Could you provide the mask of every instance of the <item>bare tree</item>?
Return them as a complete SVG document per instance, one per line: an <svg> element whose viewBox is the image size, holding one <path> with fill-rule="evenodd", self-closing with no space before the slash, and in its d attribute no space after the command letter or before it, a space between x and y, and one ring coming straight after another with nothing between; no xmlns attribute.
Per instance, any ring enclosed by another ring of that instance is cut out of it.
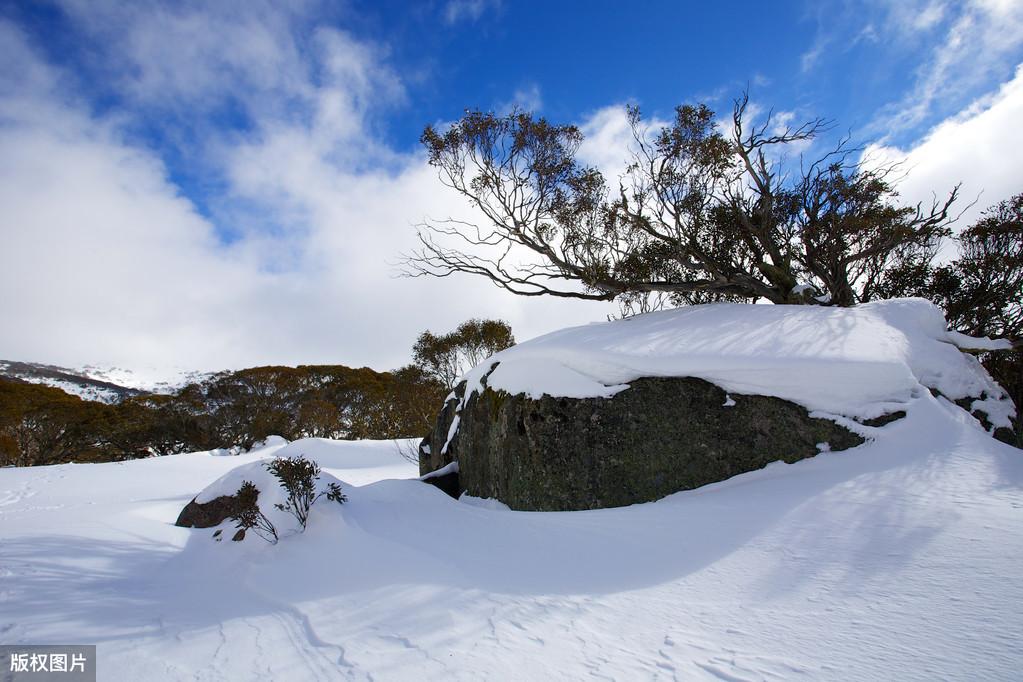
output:
<svg viewBox="0 0 1023 682"><path fill-rule="evenodd" d="M405 275L445 277L455 273L476 274L518 295L621 301L627 305L648 306L651 295L676 304L726 299L849 305L875 297L878 279L893 260L910 253L925 253L947 234L959 188L928 206L898 207L891 179L894 167L871 169L851 159L859 154L844 141L820 159L789 170L784 159L792 145L811 141L830 126L820 118L795 127L782 125L771 115L755 126L747 122L748 95L734 103L731 131L723 134L707 106L679 105L670 124L657 131L646 127L637 107L627 110L635 143L630 166L613 190L597 169L581 165L575 157L583 137L576 126L554 125L522 111L503 116L472 110L443 134L428 126L421 139L443 182L467 198L486 220L478 224L450 219L423 223L417 231L421 247L404 258Z"/></svg>

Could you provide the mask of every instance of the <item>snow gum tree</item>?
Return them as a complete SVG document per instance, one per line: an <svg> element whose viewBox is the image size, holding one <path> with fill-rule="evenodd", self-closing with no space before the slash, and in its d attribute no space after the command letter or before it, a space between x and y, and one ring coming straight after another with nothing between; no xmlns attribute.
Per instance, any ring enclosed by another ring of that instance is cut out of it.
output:
<svg viewBox="0 0 1023 682"><path fill-rule="evenodd" d="M515 340L510 326L505 321L473 318L464 322L448 334L437 335L427 330L420 334L413 348L414 364L430 376L443 384L449 392L464 373L490 356L515 344Z"/></svg>
<svg viewBox="0 0 1023 682"><path fill-rule="evenodd" d="M419 227L420 248L405 256L405 274L413 276L474 273L515 294L619 301L628 309L716 300L768 300L775 303L821 303L851 305L877 297L879 283L890 266L930 252L947 232L959 187L929 205L899 206L893 183L898 167L874 168L859 163L860 152L844 141L815 160L806 161L794 153L830 127L822 118L793 127L770 115L755 124L750 122L748 95L736 99L726 131L706 105L679 105L669 123L659 128L646 124L637 107L627 109L634 142L626 173L612 182L576 157L584 136L576 126L556 124L522 111L504 115L470 110L446 131L427 126L421 140L442 181L465 197L483 216L477 224L452 219L427 222Z"/></svg>

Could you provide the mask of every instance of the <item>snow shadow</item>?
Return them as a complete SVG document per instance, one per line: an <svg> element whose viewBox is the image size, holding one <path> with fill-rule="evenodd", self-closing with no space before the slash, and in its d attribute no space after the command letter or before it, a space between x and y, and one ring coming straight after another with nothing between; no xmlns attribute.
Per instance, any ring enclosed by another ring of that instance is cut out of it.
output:
<svg viewBox="0 0 1023 682"><path fill-rule="evenodd" d="M5 539L0 545L0 562L6 574L2 587L4 612L31 615L32 643L92 643L110 639L160 633L160 626L154 616L160 590L153 580L178 548L140 538L128 540L100 539L71 535L48 534L44 535L26 535ZM9 631L15 637L19 627L16 622Z"/></svg>
<svg viewBox="0 0 1023 682"><path fill-rule="evenodd" d="M314 599L325 590L338 592L383 590L389 585L428 585L509 594L548 595L594 595L640 589L683 578L752 545L782 554L793 549L823 556L817 563L828 563L829 543L813 545L810 535L829 538L858 529L866 552L897 546L906 562L926 546L937 522L917 519L910 514L919 500L905 492L932 485L926 481L912 483L909 478L941 474L941 462L926 455L944 448L957 429L936 428L920 443L919 421L916 428L899 423L886 426L886 444L871 443L853 450L826 454L791 465L778 464L713 485L673 495L658 502L616 509L555 513L506 512L463 504L415 481L385 481L353 490L343 510L344 527L337 530L337 539L281 545L281 555L249 576L267 586L284 584L288 572L303 571L312 579L288 586L288 599ZM937 408L929 394L914 405L920 420ZM796 520L810 516L812 529Z"/></svg>
<svg viewBox="0 0 1023 682"><path fill-rule="evenodd" d="M791 465L780 464L648 504L587 512L533 513L487 509L458 502L418 481L389 480L360 487L347 486L349 503L320 507L305 534L285 537L275 547L251 537L242 543L213 542L211 529L192 530L184 548L138 536L93 539L67 535L23 536L4 541L0 556L8 574L3 588L10 613L33 614L33 634L89 636L95 641L212 627L236 618L297 613L296 604L321 602L341 608L381 595L402 594L401 604L438 604L436 595L450 594L454 603L472 594L558 596L614 594L679 581L738 552L762 553L766 563L749 581L761 581L762 594L778 596L826 573L854 590L858 581L908 565L957 514L955 505L984 491L963 490L957 467L978 464L992 470L986 481L1005 480L975 437L987 437L950 421L929 393L910 405L910 417L884 427L884 439L852 450L826 454ZM1022 479L1020 466L1010 466L1014 486Z"/></svg>

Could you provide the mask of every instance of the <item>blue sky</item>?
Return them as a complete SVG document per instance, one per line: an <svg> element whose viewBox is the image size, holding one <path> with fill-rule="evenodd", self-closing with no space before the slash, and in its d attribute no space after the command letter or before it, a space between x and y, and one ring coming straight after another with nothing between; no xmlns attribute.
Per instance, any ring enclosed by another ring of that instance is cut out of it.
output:
<svg viewBox="0 0 1023 682"><path fill-rule="evenodd" d="M509 318L521 338L607 315L601 306L516 300L475 281L433 282L394 280L391 265L425 216L462 214L466 209L426 169L416 141L425 124L454 120L467 107L504 110L517 105L581 127L591 136L588 161L613 163L627 151L621 128L623 104L637 103L652 117L664 117L678 103L703 101L722 113L747 85L756 110L799 120L821 115L884 158L909 158L913 170L902 191L907 200L920 200L964 180L964 190L985 206L1021 190L1023 163L1011 152L1023 89L1023 4L1012 0L731 3L514 2L494 0L260 3L66 1L4 4L0 14L0 198L7 210L0 227L16 266L5 270L1 303L15 321L0 333L0 358L206 368L262 363L339 362L386 368L403 363L416 333L428 327L440 332L471 315Z"/></svg>

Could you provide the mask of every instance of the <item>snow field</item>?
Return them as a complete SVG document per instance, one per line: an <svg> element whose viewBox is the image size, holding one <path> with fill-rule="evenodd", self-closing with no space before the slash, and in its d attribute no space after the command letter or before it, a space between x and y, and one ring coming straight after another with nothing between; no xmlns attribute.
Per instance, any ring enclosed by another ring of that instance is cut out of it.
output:
<svg viewBox="0 0 1023 682"><path fill-rule="evenodd" d="M413 479L416 468L401 459L392 443L301 441L236 457L190 454L123 463L0 470L0 643L91 642L99 643L101 679L619 679L1015 679L1023 667L1020 557L1023 553L1023 462L1019 451L992 440L964 411L926 393L908 404L909 417L875 431L884 436L857 449L765 469L649 504L590 512L520 513L476 500L456 501ZM342 506L318 504L306 534L287 536L276 546L255 540L213 543L211 531L174 528L178 510L202 488L239 464L300 452L343 481L349 502Z"/></svg>
<svg viewBox="0 0 1023 682"><path fill-rule="evenodd" d="M557 332L502 352L467 375L470 392L487 384L515 392L572 396L612 395L640 375L699 376L736 393L774 394L841 420L870 438L863 446L786 465L782 463L647 504L613 509L556 513L512 512L495 500L453 499L422 481L394 442L268 441L259 450L233 457L220 450L119 463L0 469L0 643L96 643L103 680L576 680L1018 680L1023 669L1023 452L993 440L976 419L947 400L973 395L998 425L1013 407L977 363L958 348L997 344L947 333L939 311L922 300L901 300L843 310L773 306L701 306ZM305 533L287 533L276 546L249 535L243 542L212 541L213 529L181 529L172 524L192 496L231 493L269 457L302 454L342 482L348 503L317 502ZM895 410L908 415L880 429L850 421Z"/></svg>

